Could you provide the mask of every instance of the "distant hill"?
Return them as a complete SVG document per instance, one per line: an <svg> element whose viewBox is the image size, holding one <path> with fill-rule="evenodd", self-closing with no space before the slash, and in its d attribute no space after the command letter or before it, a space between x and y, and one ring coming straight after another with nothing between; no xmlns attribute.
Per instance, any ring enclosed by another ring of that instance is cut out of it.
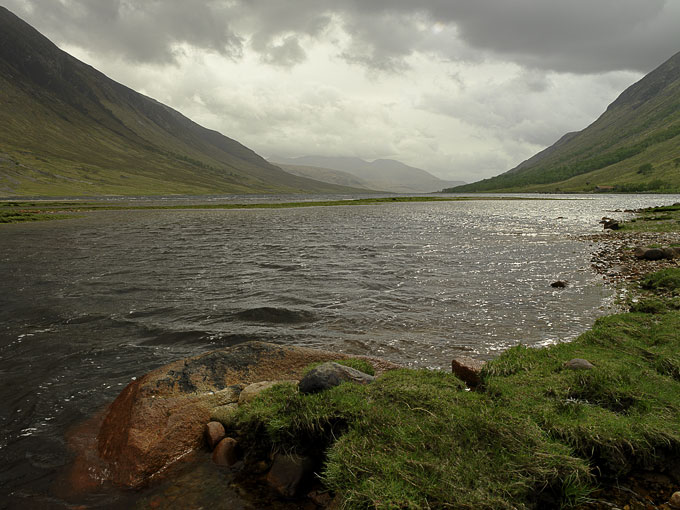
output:
<svg viewBox="0 0 680 510"><path fill-rule="evenodd" d="M278 164L297 167L304 166L338 171L353 175L358 178L370 189L400 193L426 193L439 191L447 187L462 184L462 181L446 181L438 178L424 170L409 166L396 160L386 159L380 159L370 162L358 158L346 157L304 156L296 158L271 158ZM308 175L312 176L312 171L308 170ZM322 180L320 176L313 178Z"/></svg>
<svg viewBox="0 0 680 510"><path fill-rule="evenodd" d="M348 188L291 175L271 164L242 144L197 124L171 108L122 85L64 52L30 26L4 8L0 6L0 195L53 195L143 194L180 193L185 194L275 192L347 192Z"/></svg>
<svg viewBox="0 0 680 510"><path fill-rule="evenodd" d="M297 165L292 165L280 163L274 163L285 171L291 174L316 180L318 181L368 190L371 190L370 185L368 182L347 172L325 168L311 166Z"/></svg>
<svg viewBox="0 0 680 510"><path fill-rule="evenodd" d="M507 172L496 177L452 189L456 192L483 191L582 191L611 190L625 192L680 192L680 52L624 91L595 122L582 131L564 135L559 141Z"/></svg>

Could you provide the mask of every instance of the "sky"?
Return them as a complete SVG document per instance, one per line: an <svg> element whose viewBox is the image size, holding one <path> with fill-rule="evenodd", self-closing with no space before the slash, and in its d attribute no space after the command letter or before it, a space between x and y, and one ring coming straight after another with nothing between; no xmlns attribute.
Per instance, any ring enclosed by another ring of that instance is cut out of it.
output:
<svg viewBox="0 0 680 510"><path fill-rule="evenodd" d="M92 0L3 0L3 5L35 27L63 49L120 82L174 108L199 123L240 141L265 157L292 157L314 155L396 159L426 170L443 179L473 181L503 173L559 139L565 133L586 128L626 88L680 50L680 0Z"/></svg>

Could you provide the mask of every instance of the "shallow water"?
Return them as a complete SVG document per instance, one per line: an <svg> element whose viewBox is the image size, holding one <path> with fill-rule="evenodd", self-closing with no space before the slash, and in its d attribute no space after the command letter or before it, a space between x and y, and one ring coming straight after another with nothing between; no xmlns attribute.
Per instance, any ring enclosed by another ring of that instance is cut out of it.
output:
<svg viewBox="0 0 680 510"><path fill-rule="evenodd" d="M679 196L567 196L569 200L444 202L270 210L96 211L75 220L1 226L0 233L0 269L3 276L0 297L0 426L0 485L16 508L29 506L58 507L63 503L51 496L51 485L68 460L63 432L109 403L132 378L175 359L253 339L381 356L410 366L448 369L451 358L461 353L487 359L514 344L542 345L574 338L606 311L611 292L590 269L591 247L576 236L602 230L597 221L603 216L627 217L611 210L679 202ZM558 279L569 281L567 289L551 289L550 283ZM93 506L116 505L109 498Z"/></svg>

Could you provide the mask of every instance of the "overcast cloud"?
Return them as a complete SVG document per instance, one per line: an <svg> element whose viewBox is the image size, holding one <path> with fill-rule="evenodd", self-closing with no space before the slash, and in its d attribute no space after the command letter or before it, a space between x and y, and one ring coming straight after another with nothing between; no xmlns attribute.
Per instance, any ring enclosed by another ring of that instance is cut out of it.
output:
<svg viewBox="0 0 680 510"><path fill-rule="evenodd" d="M503 172L555 141L566 132L581 129L594 120L622 90L680 50L680 0L572 0L564 3L541 0L296 0L284 1L252 0L6 0L3 4L71 53L119 81L176 108L197 121L242 142L265 156L299 156L307 154L398 159L448 179L476 180Z"/></svg>

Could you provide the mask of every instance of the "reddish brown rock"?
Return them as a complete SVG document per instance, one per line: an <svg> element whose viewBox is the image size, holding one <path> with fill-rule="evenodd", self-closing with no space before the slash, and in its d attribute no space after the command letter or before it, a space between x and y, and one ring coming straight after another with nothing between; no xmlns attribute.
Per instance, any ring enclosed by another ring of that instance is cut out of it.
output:
<svg viewBox="0 0 680 510"><path fill-rule="evenodd" d="M226 437L219 442L213 452L212 459L215 464L223 466L232 466L239 460L238 449L238 442L234 439L230 437Z"/></svg>
<svg viewBox="0 0 680 510"><path fill-rule="evenodd" d="M266 477L267 483L281 495L287 498L292 498L296 496L303 485L312 477L314 465L310 458L296 455L291 455L277 454L274 459L272 466Z"/></svg>
<svg viewBox="0 0 680 510"><path fill-rule="evenodd" d="M97 449L99 456L106 464L107 479L115 484L131 487L142 485L151 477L185 455L203 444L203 430L214 408L238 401L241 389L248 384L268 380L300 379L304 368L311 363L346 358L343 354L297 347L288 347L258 342L249 342L175 362L155 370L128 385L108 408L97 438ZM381 360L368 359L378 372L397 366Z"/></svg>
<svg viewBox="0 0 680 510"><path fill-rule="evenodd" d="M212 451L218 443L223 440L226 434L224 427L220 422L215 421L211 421L205 425L204 435L208 446Z"/></svg>
<svg viewBox="0 0 680 510"><path fill-rule="evenodd" d="M669 501L669 504L674 508L680 508L680 492L676 492L674 493L673 493Z"/></svg>
<svg viewBox="0 0 680 510"><path fill-rule="evenodd" d="M460 356L452 360L452 373L464 382L465 382L468 387L477 387L481 382L480 375L481 371L485 364L485 362L464 356Z"/></svg>

